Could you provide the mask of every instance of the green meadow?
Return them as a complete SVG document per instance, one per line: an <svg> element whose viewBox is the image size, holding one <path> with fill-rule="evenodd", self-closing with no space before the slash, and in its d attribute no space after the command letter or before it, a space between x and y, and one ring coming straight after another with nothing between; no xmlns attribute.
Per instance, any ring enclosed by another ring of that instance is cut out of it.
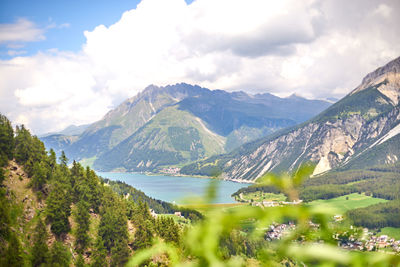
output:
<svg viewBox="0 0 400 267"><path fill-rule="evenodd" d="M312 206L321 205L325 206L339 210L344 213L349 210L366 207L376 204L381 203L387 202L387 200L373 197L363 194L355 193L350 194L331 199L325 200L316 200L306 204Z"/></svg>
<svg viewBox="0 0 400 267"><path fill-rule="evenodd" d="M400 240L400 228L390 227L386 227L381 229L380 230L379 234L382 235L387 235L387 236L395 238L396 240Z"/></svg>

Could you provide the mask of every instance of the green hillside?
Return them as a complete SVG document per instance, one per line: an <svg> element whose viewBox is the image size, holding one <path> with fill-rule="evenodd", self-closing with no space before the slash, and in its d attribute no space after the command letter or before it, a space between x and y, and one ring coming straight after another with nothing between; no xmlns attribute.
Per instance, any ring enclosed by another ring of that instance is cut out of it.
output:
<svg viewBox="0 0 400 267"><path fill-rule="evenodd" d="M356 114L361 115L364 119L368 120L388 111L393 108L390 99L376 89L382 84L379 84L349 95L348 95L322 112L311 121L322 122L328 120L332 120L343 119Z"/></svg>
<svg viewBox="0 0 400 267"><path fill-rule="evenodd" d="M129 171L154 171L165 165L175 165L200 159L205 157L224 152L225 138L211 132L202 121L188 112L180 110L175 105L162 110L150 121L134 134L108 152L99 157L95 162L94 167L99 170L108 171L117 168L123 168Z"/></svg>

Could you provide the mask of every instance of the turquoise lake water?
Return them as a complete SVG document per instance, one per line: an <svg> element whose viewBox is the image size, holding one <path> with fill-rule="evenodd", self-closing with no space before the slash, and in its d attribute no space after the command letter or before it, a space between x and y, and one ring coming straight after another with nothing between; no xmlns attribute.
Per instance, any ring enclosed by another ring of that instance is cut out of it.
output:
<svg viewBox="0 0 400 267"><path fill-rule="evenodd" d="M97 172L101 177L116 181L118 180L130 185L142 191L146 194L151 197L169 202L184 203L185 199L190 199L194 197L202 197L209 185L212 179L189 177L180 177L156 175L152 176L136 173L126 173L104 172ZM246 187L250 184L238 183L220 180L217 183L217 198L212 202L217 203L235 203L235 201L230 195L242 187Z"/></svg>

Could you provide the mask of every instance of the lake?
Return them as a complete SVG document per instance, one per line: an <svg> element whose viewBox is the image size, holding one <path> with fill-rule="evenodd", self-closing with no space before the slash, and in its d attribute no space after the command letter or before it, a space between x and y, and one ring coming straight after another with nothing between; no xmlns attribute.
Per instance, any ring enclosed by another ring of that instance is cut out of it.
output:
<svg viewBox="0 0 400 267"><path fill-rule="evenodd" d="M134 187L142 191L147 195L153 198L163 200L168 202L183 203L185 198L193 198L193 196L201 197L213 179L189 177L163 176L164 175L148 175L137 173L127 173L105 172L97 172L98 175L104 178L108 178L115 181L119 180ZM230 195L241 188L246 187L251 184L237 183L231 181L217 180L217 197L214 201L214 203L235 203L235 201Z"/></svg>

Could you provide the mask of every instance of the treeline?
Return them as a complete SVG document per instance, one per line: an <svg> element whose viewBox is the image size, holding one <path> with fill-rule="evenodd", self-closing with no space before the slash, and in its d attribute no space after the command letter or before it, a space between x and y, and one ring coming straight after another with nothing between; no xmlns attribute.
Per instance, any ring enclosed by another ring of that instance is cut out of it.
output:
<svg viewBox="0 0 400 267"><path fill-rule="evenodd" d="M360 226L371 228L396 227L400 227L400 200L394 200L386 203L382 203L370 206L365 208L361 208L348 211L347 216L352 220L355 225Z"/></svg>
<svg viewBox="0 0 400 267"><path fill-rule="evenodd" d="M232 194L232 197L239 197L240 194L245 194L257 192L262 192L278 194L282 193L282 191L278 189L279 188L273 186L265 185L253 184L255 185L250 185L250 186L239 189L239 190Z"/></svg>
<svg viewBox="0 0 400 267"><path fill-rule="evenodd" d="M365 193L372 196L389 200L400 199L400 181L399 177L400 169L400 164L398 163L394 165L373 167L365 170L354 170L328 173L317 177L307 179L298 189L300 198L307 202L319 199L329 199L353 193ZM245 194L259 191L271 193L284 193L274 187L256 184L236 191L232 196L237 196L241 193Z"/></svg>
<svg viewBox="0 0 400 267"><path fill-rule="evenodd" d="M185 218L193 220L197 220L203 218L203 215L199 212L195 210L183 208L161 200L156 199L149 197L141 191L136 189L129 185L121 181L113 181L107 178L100 178L112 188L114 192L126 197L128 196L128 200L130 200L136 203L145 202L149 207L149 208L153 209L155 213L160 214L172 214L176 212L180 212Z"/></svg>
<svg viewBox="0 0 400 267"><path fill-rule="evenodd" d="M178 243L182 230L173 220L161 218L156 219L151 216L148 205L144 200L150 200L147 196L127 185L123 186L125 191L130 193L131 197L127 199L114 192L112 187L104 185L104 181L98 177L94 171L89 168L84 168L78 162L73 162L71 167L68 167L68 160L63 152L58 161L55 153L52 149L47 153L43 144L37 137L31 135L29 131L23 126L17 126L15 133L7 117L0 115L0 183L0 266L68 266L72 264L76 266L84 266L88 263L92 266L123 266L133 251L145 248L151 245L154 238L158 237L168 242ZM34 218L28 221L16 219L15 213L23 207L23 203L17 203L13 192L6 188L3 183L8 173L2 168L7 166L10 160L15 160L26 171L29 181L29 186L35 194L39 205ZM202 215L192 211L188 211L187 217L197 218ZM136 229L132 238L129 233L128 222ZM67 247L67 240L75 240L72 248ZM98 225L92 225L98 219Z"/></svg>

